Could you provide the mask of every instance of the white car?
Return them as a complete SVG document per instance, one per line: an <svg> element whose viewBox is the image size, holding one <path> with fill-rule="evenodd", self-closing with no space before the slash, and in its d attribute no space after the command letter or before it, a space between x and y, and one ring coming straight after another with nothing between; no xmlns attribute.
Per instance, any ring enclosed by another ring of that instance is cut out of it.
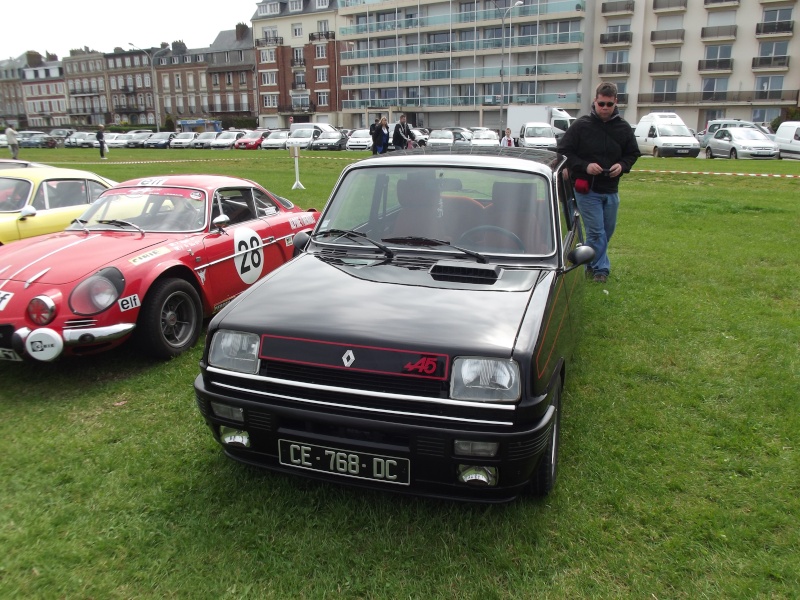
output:
<svg viewBox="0 0 800 600"><path fill-rule="evenodd" d="M208 149L211 143L219 134L218 132L211 131L207 132L203 132L199 134L192 144L192 147L196 149Z"/></svg>
<svg viewBox="0 0 800 600"><path fill-rule="evenodd" d="M110 140L106 135L106 145L110 148L122 148L126 147L127 141L133 137L133 134L127 133L123 133L119 134L115 134Z"/></svg>
<svg viewBox="0 0 800 600"><path fill-rule="evenodd" d="M232 149L235 141L244 136L247 132L243 130L229 130L221 132L214 140L212 140L209 146L212 149Z"/></svg>
<svg viewBox="0 0 800 600"><path fill-rule="evenodd" d="M427 145L428 135L416 128L412 128L411 130L414 135L414 140L421 146Z"/></svg>
<svg viewBox="0 0 800 600"><path fill-rule="evenodd" d="M170 142L170 148L191 148L194 141L197 138L198 134L197 132L184 132L179 134L174 138Z"/></svg>
<svg viewBox="0 0 800 600"><path fill-rule="evenodd" d="M370 150L372 147L372 138L368 129L357 129L351 133L346 144L346 150Z"/></svg>
<svg viewBox="0 0 800 600"><path fill-rule="evenodd" d="M0 134L0 148L8 148L8 144L7 137L5 134Z"/></svg>
<svg viewBox="0 0 800 600"><path fill-rule="evenodd" d="M519 136L519 147L541 149L555 151L557 147L557 143L555 131L549 123L541 122L531 122L523 124Z"/></svg>
<svg viewBox="0 0 800 600"><path fill-rule="evenodd" d="M315 130L310 128L308 129L297 129L291 132L286 141L286 147L297 147L305 149L311 148L310 147L315 138Z"/></svg>
<svg viewBox="0 0 800 600"><path fill-rule="evenodd" d="M285 149L287 140L289 135L289 131L283 130L277 130L271 132L261 143L261 149Z"/></svg>
<svg viewBox="0 0 800 600"><path fill-rule="evenodd" d="M430 132L427 142L427 146L464 146L471 145L472 137L471 132L459 130L439 129ZM499 145L499 139L496 144Z"/></svg>
<svg viewBox="0 0 800 600"><path fill-rule="evenodd" d="M107 147L114 147L110 144L121 134L118 133L104 133L104 141ZM99 141L96 139L94 139L92 146L99 149Z"/></svg>
<svg viewBox="0 0 800 600"><path fill-rule="evenodd" d="M500 142L497 133L488 129L483 130L474 131L471 143L472 146L499 146Z"/></svg>

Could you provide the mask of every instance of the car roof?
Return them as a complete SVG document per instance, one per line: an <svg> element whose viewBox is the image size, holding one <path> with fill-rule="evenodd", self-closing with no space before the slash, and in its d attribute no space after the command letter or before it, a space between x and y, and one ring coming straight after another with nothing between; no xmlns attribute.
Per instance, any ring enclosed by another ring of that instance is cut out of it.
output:
<svg viewBox="0 0 800 600"><path fill-rule="evenodd" d="M44 166L33 169L27 168L4 169L0 171L0 177L4 178L9 177L26 179L36 181L40 181L52 178L86 178L87 176L91 178L98 178L105 181L112 182L104 177L92 172L81 170Z"/></svg>
<svg viewBox="0 0 800 600"><path fill-rule="evenodd" d="M549 174L563 161L555 152L530 148L514 148L494 146L466 146L446 147L426 146L411 150L400 150L364 159L353 164L353 166L372 166L377 160L379 165L386 166L387 161L398 165L435 167L440 166L490 167L504 169L534 171L544 174ZM430 159L435 155L435 161Z"/></svg>
<svg viewBox="0 0 800 600"><path fill-rule="evenodd" d="M173 175L138 178L118 183L115 187L137 187L141 186L168 187L172 186L196 188L211 191L221 187L238 187L250 185L261 187L253 181L241 178L219 175L210 175L181 174L177 175Z"/></svg>

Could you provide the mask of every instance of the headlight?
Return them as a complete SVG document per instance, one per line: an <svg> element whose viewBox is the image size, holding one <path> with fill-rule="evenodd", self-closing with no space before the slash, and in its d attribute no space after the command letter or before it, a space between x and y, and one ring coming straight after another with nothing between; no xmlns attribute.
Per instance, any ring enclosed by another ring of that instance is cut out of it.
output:
<svg viewBox="0 0 800 600"><path fill-rule="evenodd" d="M74 313L80 315L93 315L104 311L116 302L124 288L124 278L119 270L113 267L104 269L88 278L76 286L69 297L69 306Z"/></svg>
<svg viewBox="0 0 800 600"><path fill-rule="evenodd" d="M56 317L56 306L52 299L48 296L40 295L32 299L29 303L27 308L27 312L29 319L38 325L43 326L49 324Z"/></svg>
<svg viewBox="0 0 800 600"><path fill-rule="evenodd" d="M218 330L213 337L209 353L209 365L220 368L245 373L255 374L258 369L258 358L259 336L254 334L223 330Z"/></svg>
<svg viewBox="0 0 800 600"><path fill-rule="evenodd" d="M520 398L520 378L518 365L514 360L476 357L458 358L454 361L451 385L451 398L461 400L483 401L490 402L514 402Z"/></svg>

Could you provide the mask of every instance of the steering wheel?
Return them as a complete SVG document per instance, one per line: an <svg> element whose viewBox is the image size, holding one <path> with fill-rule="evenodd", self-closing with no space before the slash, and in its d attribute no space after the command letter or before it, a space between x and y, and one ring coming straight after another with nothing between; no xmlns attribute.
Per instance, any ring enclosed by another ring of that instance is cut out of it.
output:
<svg viewBox="0 0 800 600"><path fill-rule="evenodd" d="M519 237L511 231L501 227L492 225L481 225L465 231L459 238L458 243L462 245L471 241L469 237L482 233L496 233L511 241L521 253L525 253L526 250L525 245Z"/></svg>

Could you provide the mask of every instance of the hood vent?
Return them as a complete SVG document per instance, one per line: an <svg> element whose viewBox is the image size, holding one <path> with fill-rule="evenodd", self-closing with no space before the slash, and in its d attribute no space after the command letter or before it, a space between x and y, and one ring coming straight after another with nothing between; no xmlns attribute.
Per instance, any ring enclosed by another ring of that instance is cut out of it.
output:
<svg viewBox="0 0 800 600"><path fill-rule="evenodd" d="M437 281L446 281L459 283L480 284L487 284L491 285L500 279L503 270L498 266L472 264L453 261L440 261L431 268L430 273L433 278Z"/></svg>

